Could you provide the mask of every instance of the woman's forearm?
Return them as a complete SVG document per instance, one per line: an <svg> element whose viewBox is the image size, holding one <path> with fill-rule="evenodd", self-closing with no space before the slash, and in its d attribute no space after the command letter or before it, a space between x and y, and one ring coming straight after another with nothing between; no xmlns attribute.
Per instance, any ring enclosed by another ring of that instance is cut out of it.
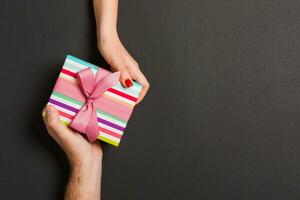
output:
<svg viewBox="0 0 300 200"><path fill-rule="evenodd" d="M103 40L109 37L118 35L117 34L117 27L118 7L118 0L93 0L95 17L97 26L97 27L98 46L102 39Z"/></svg>
<svg viewBox="0 0 300 200"><path fill-rule="evenodd" d="M97 37L98 41L97 46L102 56L110 66L112 71L120 71L121 73L119 81L124 88L133 86L133 80L143 86L138 99L137 102L138 103L143 99L147 92L150 86L149 83L144 75L141 71L138 64L135 60L126 49L123 45L118 35L117 28L118 6L118 0L93 0L94 6L94 11L96 20L97 28Z"/></svg>

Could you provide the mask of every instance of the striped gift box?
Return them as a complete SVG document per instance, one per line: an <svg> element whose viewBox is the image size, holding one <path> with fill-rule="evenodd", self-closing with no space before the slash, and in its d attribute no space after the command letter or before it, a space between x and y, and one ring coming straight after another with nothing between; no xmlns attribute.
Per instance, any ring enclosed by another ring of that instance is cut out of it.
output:
<svg viewBox="0 0 300 200"><path fill-rule="evenodd" d="M141 90L142 86L133 81L133 86L129 88L123 88L121 84L119 83L106 91L103 94L100 98L101 106L97 107L97 117L99 132L98 139L102 140L115 146L118 146L126 126L134 107ZM59 112L61 121L68 126L76 114L85 103L85 97L79 98L72 94L73 87L79 87L79 83L76 77L76 73L82 69L91 68L95 75L99 67L90 63L70 55L67 56L52 93L48 102L48 105L54 105ZM61 89L60 84L66 84L68 89Z"/></svg>

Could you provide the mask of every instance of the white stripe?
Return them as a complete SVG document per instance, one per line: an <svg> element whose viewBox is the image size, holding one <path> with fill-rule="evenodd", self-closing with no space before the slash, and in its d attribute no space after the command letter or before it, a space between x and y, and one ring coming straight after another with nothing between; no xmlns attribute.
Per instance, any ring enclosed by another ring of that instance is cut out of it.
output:
<svg viewBox="0 0 300 200"><path fill-rule="evenodd" d="M113 136L100 131L100 133L99 138L100 136L108 139L119 143L120 141L120 139Z"/></svg>
<svg viewBox="0 0 300 200"><path fill-rule="evenodd" d="M74 61L67 58L65 61L66 62L72 65L81 69L83 69L90 68L90 67L84 65L80 63ZM92 68L91 68L93 72L95 76L96 73L96 70Z"/></svg>
<svg viewBox="0 0 300 200"><path fill-rule="evenodd" d="M63 69L65 69L72 72L76 74L78 71L75 70L65 65L63 65Z"/></svg>
<svg viewBox="0 0 300 200"><path fill-rule="evenodd" d="M72 60L68 58L66 58L65 62L70 64L71 65L72 65L81 69L84 69L89 68L87 66L83 65L82 64Z"/></svg>
<svg viewBox="0 0 300 200"><path fill-rule="evenodd" d="M111 131L120 135L123 135L123 132L119 130L109 126L102 123L98 122L98 126L99 126Z"/></svg>

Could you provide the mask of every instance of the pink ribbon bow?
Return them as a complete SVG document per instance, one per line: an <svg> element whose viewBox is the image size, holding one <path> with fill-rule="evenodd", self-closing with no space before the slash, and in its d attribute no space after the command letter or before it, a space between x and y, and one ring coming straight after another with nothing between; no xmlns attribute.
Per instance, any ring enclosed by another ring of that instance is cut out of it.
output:
<svg viewBox="0 0 300 200"><path fill-rule="evenodd" d="M88 140L92 142L96 140L99 134L98 124L97 117L95 101L107 90L117 84L120 76L120 72L110 73L103 69L99 68L99 69L94 77L93 71L89 67L78 72L77 73L77 77L80 83L80 87L86 98L85 104L76 115L72 121L70 126L78 131L87 135Z"/></svg>

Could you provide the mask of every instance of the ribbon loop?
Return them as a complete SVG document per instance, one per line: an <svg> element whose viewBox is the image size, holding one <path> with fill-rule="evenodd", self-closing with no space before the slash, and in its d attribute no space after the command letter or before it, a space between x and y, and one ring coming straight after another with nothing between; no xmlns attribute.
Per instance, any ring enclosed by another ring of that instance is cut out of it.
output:
<svg viewBox="0 0 300 200"><path fill-rule="evenodd" d="M108 73L104 69L99 68L95 76L93 72L89 67L78 72L77 73L77 77L79 81L81 89L84 94L86 98L85 104L76 115L69 126L80 132L86 134L89 141L91 142L96 140L99 134L98 127L98 122L97 118L96 107L94 101L101 97L105 91L117 84L120 76L120 72Z"/></svg>

